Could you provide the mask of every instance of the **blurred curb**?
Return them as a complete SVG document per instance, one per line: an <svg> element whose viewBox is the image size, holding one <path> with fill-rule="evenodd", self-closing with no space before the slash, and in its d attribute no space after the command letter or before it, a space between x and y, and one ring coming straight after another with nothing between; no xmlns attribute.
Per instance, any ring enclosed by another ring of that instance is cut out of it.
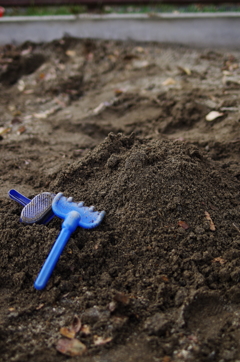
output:
<svg viewBox="0 0 240 362"><path fill-rule="evenodd" d="M169 14L165 13L149 14L119 14L97 15L84 14L78 15L57 16L27 17L4 17L0 18L0 45L8 43L13 43L17 44L29 40L35 42L47 42L61 38L66 35L81 38L146 41L150 41L173 44L179 44L200 47L216 47L230 48L234 49L239 47L240 23L240 13L235 12L217 13L185 13L177 14L173 13Z"/></svg>

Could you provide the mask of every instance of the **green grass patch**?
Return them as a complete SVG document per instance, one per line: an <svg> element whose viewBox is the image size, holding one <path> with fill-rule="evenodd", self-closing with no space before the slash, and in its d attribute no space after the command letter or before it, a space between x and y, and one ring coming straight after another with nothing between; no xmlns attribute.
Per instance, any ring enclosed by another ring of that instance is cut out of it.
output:
<svg viewBox="0 0 240 362"><path fill-rule="evenodd" d="M6 8L5 16L41 16L66 15L77 14L86 13L87 11L87 7L83 6L74 5L70 6L32 6L24 8L14 7L10 8Z"/></svg>
<svg viewBox="0 0 240 362"><path fill-rule="evenodd" d="M134 5L114 6L105 6L93 8L91 9L91 13L95 13L108 14L112 13L123 14L133 14L140 13L138 14L159 13L188 13L227 12L231 11L236 12L240 12L240 5L228 3L216 5L214 4L202 5L204 4L193 4L182 6L172 5L168 4L150 5L146 5L138 6ZM73 6L32 6L24 8L14 7L16 8L6 8L5 16L35 16L58 15L64 15L77 14L90 13L90 12L87 6L71 5Z"/></svg>

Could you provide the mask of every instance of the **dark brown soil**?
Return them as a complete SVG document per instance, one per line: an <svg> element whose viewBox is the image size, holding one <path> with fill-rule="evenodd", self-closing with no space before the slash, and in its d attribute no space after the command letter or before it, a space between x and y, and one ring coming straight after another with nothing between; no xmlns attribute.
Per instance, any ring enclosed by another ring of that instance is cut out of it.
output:
<svg viewBox="0 0 240 362"><path fill-rule="evenodd" d="M103 362L239 361L240 357L240 150L239 122L240 50L230 52L192 49L156 44L138 44L130 42L92 41L67 38L47 44L26 43L18 47L10 45L0 48L0 147L1 151L0 192L1 215L0 312L0 361L67 361L73 350L65 354L58 351L64 334L62 327L68 327L79 318L82 324L74 339L68 338L67 342L81 341L85 346L84 354L78 349L70 361ZM8 198L8 190L14 188L31 198L43 191L60 192L99 210L105 210L106 215L100 226L91 230L79 228L73 233L45 289L41 291L34 290L33 283L61 228L62 221L56 217L47 225L23 225L19 220L22 207ZM205 118L212 111L220 112L220 116L210 121Z"/></svg>

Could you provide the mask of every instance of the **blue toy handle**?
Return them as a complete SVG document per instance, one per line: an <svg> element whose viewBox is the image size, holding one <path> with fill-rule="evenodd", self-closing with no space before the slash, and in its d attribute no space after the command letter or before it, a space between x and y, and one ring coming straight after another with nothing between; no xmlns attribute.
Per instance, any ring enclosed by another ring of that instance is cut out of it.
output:
<svg viewBox="0 0 240 362"><path fill-rule="evenodd" d="M61 230L61 231L44 264L34 284L34 287L38 290L44 289L60 257L69 238L71 234L71 232L65 228Z"/></svg>
<svg viewBox="0 0 240 362"><path fill-rule="evenodd" d="M28 198L23 195L14 189L11 189L8 193L9 197L13 200L17 202L23 206L25 206L31 202L31 199Z"/></svg>
<svg viewBox="0 0 240 362"><path fill-rule="evenodd" d="M63 251L65 246L71 235L77 227L80 219L80 215L75 211L71 211L68 215L64 221L62 225L62 229L57 239L46 260L33 286L38 290L44 289Z"/></svg>

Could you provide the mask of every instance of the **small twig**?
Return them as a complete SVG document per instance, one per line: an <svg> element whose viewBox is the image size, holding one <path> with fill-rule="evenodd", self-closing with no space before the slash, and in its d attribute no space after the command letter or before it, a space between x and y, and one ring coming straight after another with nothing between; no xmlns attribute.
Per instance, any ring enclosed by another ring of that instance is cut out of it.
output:
<svg viewBox="0 0 240 362"><path fill-rule="evenodd" d="M234 223L232 223L232 224L236 230L240 233L240 228Z"/></svg>

